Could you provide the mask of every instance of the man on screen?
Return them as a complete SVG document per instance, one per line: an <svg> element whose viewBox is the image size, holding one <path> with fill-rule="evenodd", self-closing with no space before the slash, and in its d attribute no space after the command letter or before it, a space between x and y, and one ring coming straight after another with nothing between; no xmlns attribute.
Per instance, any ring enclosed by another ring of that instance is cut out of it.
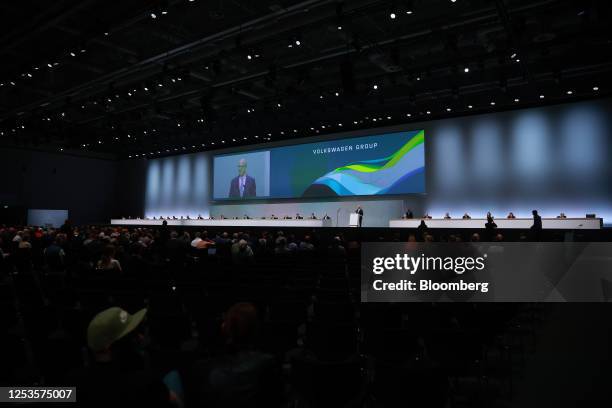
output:
<svg viewBox="0 0 612 408"><path fill-rule="evenodd" d="M247 175L246 171L247 167L247 163L244 158L239 160L238 167L238 171L239 175L237 177L233 178L230 184L229 198L248 198L256 196L256 184L255 179Z"/></svg>

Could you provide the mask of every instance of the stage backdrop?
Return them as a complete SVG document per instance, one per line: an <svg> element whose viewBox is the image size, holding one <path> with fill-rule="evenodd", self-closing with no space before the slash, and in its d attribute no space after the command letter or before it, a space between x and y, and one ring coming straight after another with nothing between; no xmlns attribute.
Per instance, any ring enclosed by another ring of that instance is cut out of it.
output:
<svg viewBox="0 0 612 408"><path fill-rule="evenodd" d="M423 130L380 134L364 137L339 139L272 148L265 150L214 156L213 199L218 200L236 200L251 199L394 195L425 192L425 138Z"/></svg>
<svg viewBox="0 0 612 408"><path fill-rule="evenodd" d="M295 144L327 142L343 138L399 132L417 132L423 130L426 137L425 161L426 173L426 192L422 194L389 195L381 197L355 197L271 199L233 201L213 200L213 164L215 155L237 154L230 162L233 172L226 177L216 197L228 196L230 179L237 176L238 160L250 151L271 151L288 143L274 143L239 149L200 153L149 160L146 165L145 216L191 214L237 216L290 215L315 213L319 216L327 212L339 226L348 226L348 215L358 203L365 209L364 226L385 227L390 218L398 218L405 209L411 208L416 216L426 211L435 217L441 217L447 211L458 218L466 211L474 217L482 216L489 210L499 217L512 210L517 216L529 216L532 209L539 209L544 216L556 216L561 210L569 216L584 217L585 213L595 213L607 223L612 222L612 145L612 107L610 99L409 124L405 126L339 134L323 137L298 139ZM299 196L300 191L294 190L284 196ZM301 149L300 145L282 149ZM270 182L270 193L275 189Z"/></svg>

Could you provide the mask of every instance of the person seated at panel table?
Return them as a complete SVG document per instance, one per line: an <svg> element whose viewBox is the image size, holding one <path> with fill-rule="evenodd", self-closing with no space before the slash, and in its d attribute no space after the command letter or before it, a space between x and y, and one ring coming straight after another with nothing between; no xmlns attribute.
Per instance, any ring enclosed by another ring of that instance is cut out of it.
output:
<svg viewBox="0 0 612 408"><path fill-rule="evenodd" d="M219 219L226 219L226 218L222 213L219 217Z"/></svg>
<svg viewBox="0 0 612 408"><path fill-rule="evenodd" d="M296 213L295 219L303 219L303 217L298 213Z"/></svg>
<svg viewBox="0 0 612 408"><path fill-rule="evenodd" d="M187 220L190 220L190 216L188 214L186 217Z"/></svg>
<svg viewBox="0 0 612 408"><path fill-rule="evenodd" d="M292 217L288 215L286 215L282 218L285 219L292 219Z"/></svg>
<svg viewBox="0 0 612 408"><path fill-rule="evenodd" d="M432 219L432 216L431 216L427 213L426 212L422 218L425 219Z"/></svg>
<svg viewBox="0 0 612 408"><path fill-rule="evenodd" d="M507 216L507 219L514 219L517 217L512 213L514 212L509 212Z"/></svg>
<svg viewBox="0 0 612 408"><path fill-rule="evenodd" d="M203 218L201 214L198 214L197 218L198 220L202 220Z"/></svg>
<svg viewBox="0 0 612 408"><path fill-rule="evenodd" d="M323 218L324 220L328 220L332 218L326 214L325 214Z"/></svg>
<svg viewBox="0 0 612 408"><path fill-rule="evenodd" d="M564 219L567 218L567 217L564 212L561 212L556 218L560 219Z"/></svg>
<svg viewBox="0 0 612 408"><path fill-rule="evenodd" d="M172 217L173 220L177 220L178 218L175 216Z"/></svg>
<svg viewBox="0 0 612 408"><path fill-rule="evenodd" d="M244 214L243 219L250 219L250 217L246 214Z"/></svg>
<svg viewBox="0 0 612 408"><path fill-rule="evenodd" d="M404 219L413 219L414 217L413 213L410 208L404 214L402 217Z"/></svg>
<svg viewBox="0 0 612 408"><path fill-rule="evenodd" d="M467 212L463 215L462 219L467 220L471 219L471 217Z"/></svg>
<svg viewBox="0 0 612 408"><path fill-rule="evenodd" d="M312 213L311 214L309 218L310 219L314 220L317 219L317 218L314 212Z"/></svg>
<svg viewBox="0 0 612 408"><path fill-rule="evenodd" d="M444 218L444 219L448 220L452 218L451 217L449 213L450 212L446 212Z"/></svg>
<svg viewBox="0 0 612 408"><path fill-rule="evenodd" d="M273 219L278 219L278 217L276 217L273 213L270 218Z"/></svg>

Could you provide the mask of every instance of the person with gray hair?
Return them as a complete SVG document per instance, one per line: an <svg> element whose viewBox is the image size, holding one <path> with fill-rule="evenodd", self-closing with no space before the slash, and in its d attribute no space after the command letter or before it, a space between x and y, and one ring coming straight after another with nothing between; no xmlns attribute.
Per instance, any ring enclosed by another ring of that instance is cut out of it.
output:
<svg viewBox="0 0 612 408"><path fill-rule="evenodd" d="M247 160L243 158L239 160L238 167L238 175L230 181L229 198L245 198L256 197L256 182L254 178L247 175Z"/></svg>

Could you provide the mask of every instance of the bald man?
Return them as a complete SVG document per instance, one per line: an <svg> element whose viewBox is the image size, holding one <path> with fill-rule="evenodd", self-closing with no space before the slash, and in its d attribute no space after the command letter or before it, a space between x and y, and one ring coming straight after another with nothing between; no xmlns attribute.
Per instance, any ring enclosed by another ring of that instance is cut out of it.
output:
<svg viewBox="0 0 612 408"><path fill-rule="evenodd" d="M243 158L239 160L238 167L238 176L232 179L230 184L229 197L232 198L247 198L256 197L256 184L255 179L247 175L247 161Z"/></svg>

